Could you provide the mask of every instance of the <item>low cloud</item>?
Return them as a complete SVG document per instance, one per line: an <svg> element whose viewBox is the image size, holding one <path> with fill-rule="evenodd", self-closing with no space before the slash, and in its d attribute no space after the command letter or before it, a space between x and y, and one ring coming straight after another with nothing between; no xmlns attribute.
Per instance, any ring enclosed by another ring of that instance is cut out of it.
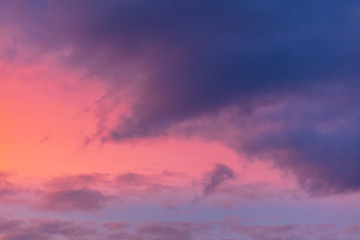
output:
<svg viewBox="0 0 360 240"><path fill-rule="evenodd" d="M140 223L118 222L109 222L102 224L98 222L74 221L46 218L27 220L20 220L0 219L0 225L8 227L0 228L0 240L53 240L61 238L67 239L108 240L170 240L186 240L209 239L207 240L232 239L275 240L321 240L325 239L330 240L357 240L360 236L359 225L347 225L314 224L302 225L298 224L276 225L244 225L235 221L213 222L209 221L191 222L186 222L166 221L156 222L148 221Z"/></svg>
<svg viewBox="0 0 360 240"><path fill-rule="evenodd" d="M17 194L18 193L19 193L24 189L22 189L11 181L10 178L11 174L4 172L0 172L0 200L6 200L7 198Z"/></svg>
<svg viewBox="0 0 360 240"><path fill-rule="evenodd" d="M268 240L321 240L325 239L334 240L357 240L359 236L359 232L353 230L358 228L358 226L344 226L320 224L308 225L299 225L295 224L281 225L266 225L246 226L236 222L229 221L227 222L200 222L196 223L188 222L154 222L139 224L139 226L126 230L120 228L116 233L116 229L112 229L113 233L108 233L108 240L122 239L141 240L166 240L170 239L179 240L192 240L201 239L216 240L220 239L233 240L237 239Z"/></svg>
<svg viewBox="0 0 360 240"><path fill-rule="evenodd" d="M31 220L27 222L18 220L7 220L3 219L0 223L1 226L7 225L6 228L1 227L0 232L2 234L0 237L1 240L49 240L58 239L59 236L69 239L81 239L85 237L93 236L97 232L96 225L91 227L91 223L83 223L71 221L62 220L58 219L39 219Z"/></svg>
<svg viewBox="0 0 360 240"><path fill-rule="evenodd" d="M115 179L114 183L121 188L131 191L138 192L150 193L169 192L174 190L176 188L169 184L165 184L167 179L171 179L172 175L167 173L158 174L152 175L141 174L132 172L126 172L128 173L119 174ZM177 177L177 175L174 176Z"/></svg>
<svg viewBox="0 0 360 240"><path fill-rule="evenodd" d="M156 223L152 224L148 224L143 226L136 229L136 233L140 238L147 239L151 239L166 240L170 239L177 240L189 240L193 239L192 236L192 231L191 226L190 224L168 223Z"/></svg>
<svg viewBox="0 0 360 240"><path fill-rule="evenodd" d="M90 173L88 174L84 174L65 176L53 178L46 182L45 185L47 188L60 189L79 188L83 188L99 186L106 184L109 180L109 175L97 173Z"/></svg>
<svg viewBox="0 0 360 240"><path fill-rule="evenodd" d="M110 200L111 196L103 194L101 191L87 188L83 188L81 189L75 189L59 190L46 193L44 197L40 201L37 206L41 209L48 210L59 212L78 211L88 211L90 212L100 210L105 207L106 207Z"/></svg>

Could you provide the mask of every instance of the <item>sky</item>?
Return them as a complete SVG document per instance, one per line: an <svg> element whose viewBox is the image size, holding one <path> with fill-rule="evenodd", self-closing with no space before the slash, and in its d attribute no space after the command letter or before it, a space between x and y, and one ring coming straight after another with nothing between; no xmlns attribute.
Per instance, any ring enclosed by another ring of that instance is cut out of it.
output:
<svg viewBox="0 0 360 240"><path fill-rule="evenodd" d="M181 0L0 0L0 240L360 240L360 67L360 3L354 0L302 1L229 0L225 1Z"/></svg>

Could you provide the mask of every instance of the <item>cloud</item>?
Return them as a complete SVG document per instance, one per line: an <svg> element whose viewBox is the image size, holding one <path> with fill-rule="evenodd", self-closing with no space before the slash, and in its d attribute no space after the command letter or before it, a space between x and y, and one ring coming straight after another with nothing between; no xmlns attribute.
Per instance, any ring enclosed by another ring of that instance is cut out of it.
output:
<svg viewBox="0 0 360 240"><path fill-rule="evenodd" d="M275 225L269 226L265 225L251 226L243 226L239 225L232 228L233 232L250 238L256 240L288 240L292 239L301 240L318 240L327 239L331 240L340 239L356 239L356 235L347 234L343 232L345 230L341 227L336 225L325 224L303 225L289 224L287 225Z"/></svg>
<svg viewBox="0 0 360 240"><path fill-rule="evenodd" d="M316 224L300 225L296 224L278 225L245 225L235 221L213 222L209 221L191 222L185 222L167 221L155 222L149 221L140 223L120 222L107 222L103 224L99 222L75 221L47 218L39 218L26 221L25 220L1 219L0 224L7 224L8 228L2 228L0 234L0 240L30 240L34 239L49 240L64 238L69 239L86 239L90 240L97 239L111 240L115 239L138 240L166 240L170 239L177 240L185 240L206 239L210 240L229 239L278 240L321 240L325 239L334 240L355 240L359 238L359 226L355 225L350 226L323 224Z"/></svg>
<svg viewBox="0 0 360 240"><path fill-rule="evenodd" d="M206 177L205 184L204 182L203 196L206 197L213 193L220 185L229 180L235 178L235 173L232 169L227 166L223 164L217 164L215 167Z"/></svg>
<svg viewBox="0 0 360 240"><path fill-rule="evenodd" d="M11 231L18 228L22 227L25 222L20 220L12 220L1 218L0 221L0 233Z"/></svg>
<svg viewBox="0 0 360 240"><path fill-rule="evenodd" d="M118 230L128 229L130 225L128 222L106 222L108 223L104 223L102 226L106 229L110 231L115 230L120 231Z"/></svg>
<svg viewBox="0 0 360 240"><path fill-rule="evenodd" d="M52 239L48 236L47 236L44 234L36 232L37 233L25 232L16 232L18 233L14 233L4 234L0 239L3 240L49 240Z"/></svg>
<svg viewBox="0 0 360 240"><path fill-rule="evenodd" d="M110 196L104 194L100 191L88 188L83 188L79 189L74 189L58 190L46 193L37 206L42 209L60 212L75 211L90 211L90 212L99 210L103 208L107 205L111 198Z"/></svg>
<svg viewBox="0 0 360 240"><path fill-rule="evenodd" d="M48 219L44 221L44 220L39 219L37 220L33 220L31 223L30 228L35 229L39 232L50 235L61 235L67 237L79 237L93 234L96 232L95 228L91 227L92 224L87 223L87 224L76 223L76 222L57 219Z"/></svg>
<svg viewBox="0 0 360 240"><path fill-rule="evenodd" d="M236 108L237 112L232 121L223 123L228 128L215 139L224 141L238 152L273 161L276 166L294 174L303 188L312 195L324 195L356 191L360 189L359 150L356 144L360 137L358 123L360 119L358 98L360 70L360 41L358 17L360 6L357 1L347 1L307 2L296 0L286 3L279 1L189 1L106 1L34 1L16 3L4 0L0 15L16 31L12 31L14 44L6 47L3 52L17 59L18 48L27 45L34 60L49 53L58 53L61 63L85 71L88 78L95 77L109 86L106 98L115 99L119 96L129 96L130 111L117 117L114 124L99 124L95 136L104 141L123 141L136 138L157 137L170 134L172 129L189 121L202 120L211 121L228 108ZM270 109L270 118L259 119L257 113L265 109ZM277 107L285 102L286 111L279 113ZM244 117L252 129L246 129L243 121ZM107 110L99 121L107 121ZM198 127L191 130L191 134L198 134ZM331 92L335 92L333 99L329 98ZM245 136L243 132L254 131ZM213 128L206 131L219 131Z"/></svg>
<svg viewBox="0 0 360 240"><path fill-rule="evenodd" d="M51 134L47 134L47 135L40 139L38 143L38 144L42 144L47 142L51 139L52 135Z"/></svg>
<svg viewBox="0 0 360 240"><path fill-rule="evenodd" d="M125 204L132 203L146 199L150 201L150 199L162 202L169 198L169 193L173 193L185 190L185 186L179 186L175 184L178 177L184 177L180 174L165 171L157 174L147 174L132 172L126 172L116 175L96 173L88 173L76 175L66 175L49 179L43 183L41 190L35 191L37 195L40 199L36 200L35 208L45 210L59 212L64 212L79 211L88 212L99 211L108 206L114 207L113 202L121 203L121 207ZM30 198L34 200L34 195Z"/></svg>
<svg viewBox="0 0 360 240"><path fill-rule="evenodd" d="M49 187L55 189L61 189L78 188L82 188L93 187L106 184L109 180L109 176L105 174L95 173L91 173L87 174L84 174L65 176L53 178L46 183L45 184L46 187Z"/></svg>
<svg viewBox="0 0 360 240"><path fill-rule="evenodd" d="M246 226L236 222L228 221L226 222L200 222L196 223L190 222L154 222L144 223L127 231L120 228L117 232L108 234L108 239L127 239L146 240L144 239L155 240L172 239L176 240L184 239L188 240L203 239L215 240L222 239L230 239L275 240L321 240L325 239L334 240L343 240L347 239L355 240L359 236L357 232L350 231L358 226L345 227L336 225L317 224L311 225L299 225L295 224L281 225L266 225Z"/></svg>
<svg viewBox="0 0 360 240"><path fill-rule="evenodd" d="M189 222L170 222L165 221L161 222L149 222L137 224L133 224L130 229L124 230L120 225L119 229L112 228L110 233L108 232L108 240L117 239L128 239L141 240L145 239L152 240L165 240L169 239L178 240L190 240L197 239L202 236L203 231L207 237L212 236L211 231L213 230L211 225L207 223L203 223L197 224Z"/></svg>
<svg viewBox="0 0 360 240"><path fill-rule="evenodd" d="M120 174L116 177L115 182L120 188L129 190L135 192L140 191L150 193L169 192L175 190L176 187L172 186L169 184L164 184L165 180L171 179L172 175L167 175L166 173L151 175L142 174L131 172Z"/></svg>
<svg viewBox="0 0 360 240"><path fill-rule="evenodd" d="M275 167L291 172L296 176L300 186L311 195L319 196L357 191L359 187L359 164L360 152L356 146L360 136L360 130L357 123L360 118L360 113L355 103L358 98L350 88L358 89L351 85L347 87L341 87L330 89L323 86L323 93L312 96L307 99L295 97L289 98L275 105L257 110L250 116L240 116L236 113L230 115L233 120L225 120L226 123L236 129L236 133L231 135L222 134L217 136L223 139L230 147L241 153L245 153L250 158L254 157L271 160ZM335 99L343 99L339 102ZM218 124L224 124L220 120ZM232 121L237 121L236 125Z"/></svg>
<svg viewBox="0 0 360 240"><path fill-rule="evenodd" d="M340 4L335 0L326 4L297 1L283 5L277 2L254 1L250 3L206 1L178 1L168 2L156 1L149 3L145 1L129 2L110 1L106 5L96 1L55 1L46 4L42 1L26 2L17 5L9 3L6 9L9 13L16 10L21 13L11 23L21 28L42 51L53 51L68 47L72 49L68 59L71 63L85 67L92 73L110 77L105 79L114 87L122 83L139 78L136 74L140 72L145 75L130 118L126 118L105 138L114 140L163 134L164 130L173 124L205 114L215 113L224 107L235 104L247 111L283 97L288 94L293 94L313 83L331 84L338 79L354 80L360 74L356 65L358 46L357 35L351 33L358 25L351 10L358 7L355 0ZM31 36L25 29L32 28ZM338 19L339 24L331 24ZM124 74L128 79L121 78Z"/></svg>
<svg viewBox="0 0 360 240"><path fill-rule="evenodd" d="M89 227L93 224L78 222L61 220L59 219L48 219L44 218L42 219L36 219L28 221L12 220L7 220L3 219L2 222L6 222L8 226L7 228L2 228L0 233L4 233L0 237L1 240L34 240L32 239L46 240L59 239L56 237L60 236L64 237L68 239L80 239L83 237L96 235L96 226Z"/></svg>
<svg viewBox="0 0 360 240"><path fill-rule="evenodd" d="M6 200L7 198L20 192L21 190L20 188L10 181L10 178L11 174L4 172L0 172L0 200Z"/></svg>
<svg viewBox="0 0 360 240"><path fill-rule="evenodd" d="M191 225L187 224L171 224L167 223L163 224L159 223L157 224L148 224L137 229L137 234L141 236L145 239L147 238L149 239L168 240L166 239L183 240L189 240L193 239L191 236Z"/></svg>

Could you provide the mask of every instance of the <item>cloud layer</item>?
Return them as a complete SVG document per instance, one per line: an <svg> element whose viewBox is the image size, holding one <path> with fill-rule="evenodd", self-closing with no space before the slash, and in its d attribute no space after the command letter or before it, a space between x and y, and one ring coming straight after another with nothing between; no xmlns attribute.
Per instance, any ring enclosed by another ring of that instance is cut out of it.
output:
<svg viewBox="0 0 360 240"><path fill-rule="evenodd" d="M224 222L201 222L197 223L183 222L153 222L132 224L125 222L107 222L102 225L90 222L70 221L46 218L34 219L28 221L5 219L0 219L0 226L5 226L0 228L0 239L5 240L29 240L36 239L53 240L61 238L72 239L85 239L90 240L94 239L113 240L123 239L134 240L197 240L207 239L211 240L222 239L237 239L240 237L245 240L270 240L274 239L283 240L288 240L292 239L301 240L320 240L325 239L350 240L354 240L358 238L360 233L359 226L356 225L345 227L334 225L279 225L267 226L263 225L251 226L246 226L234 221Z"/></svg>
<svg viewBox="0 0 360 240"><path fill-rule="evenodd" d="M274 161L275 166L292 171L303 188L313 195L323 195L356 191L360 188L359 142L360 134L358 124L360 117L358 96L359 88L360 36L357 18L360 8L358 1L341 1L333 0L325 2L283 1L229 1L225 2L211 1L109 1L105 3L98 1L39 1L18 2L2 1L1 17L22 34L14 33L13 44L3 51L3 57L20 58L22 46L31 45L33 57L52 52L57 52L62 63L85 71L88 78L95 77L109 85L108 97L123 96L126 91L131 109L127 114L118 116L114 124L105 128L100 123L97 136L103 141L123 141L128 139L157 137L169 134L169 130L182 124L198 120L215 121L219 114L234 107L237 113L228 121L221 123L228 128L221 134L209 134L218 130L213 128L205 129L211 137L223 141L241 153ZM250 123L253 133L243 134L244 121ZM191 134L197 134L201 126L190 129Z"/></svg>

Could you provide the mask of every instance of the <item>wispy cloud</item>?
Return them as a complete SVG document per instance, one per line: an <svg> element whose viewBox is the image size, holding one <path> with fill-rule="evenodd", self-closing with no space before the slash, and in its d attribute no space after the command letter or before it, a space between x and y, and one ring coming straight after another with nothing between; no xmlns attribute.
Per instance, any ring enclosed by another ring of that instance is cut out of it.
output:
<svg viewBox="0 0 360 240"><path fill-rule="evenodd" d="M227 166L223 164L217 164L211 172L207 174L207 175L204 182L203 196L206 197L210 195L215 192L216 189L222 184L231 179L235 179L236 176L235 173L232 169Z"/></svg>
<svg viewBox="0 0 360 240"><path fill-rule="evenodd" d="M50 210L59 212L76 211L94 211L99 210L105 207L112 197L103 193L98 190L91 189L87 188L83 188L79 189L70 189L47 192L38 204L39 209Z"/></svg>

